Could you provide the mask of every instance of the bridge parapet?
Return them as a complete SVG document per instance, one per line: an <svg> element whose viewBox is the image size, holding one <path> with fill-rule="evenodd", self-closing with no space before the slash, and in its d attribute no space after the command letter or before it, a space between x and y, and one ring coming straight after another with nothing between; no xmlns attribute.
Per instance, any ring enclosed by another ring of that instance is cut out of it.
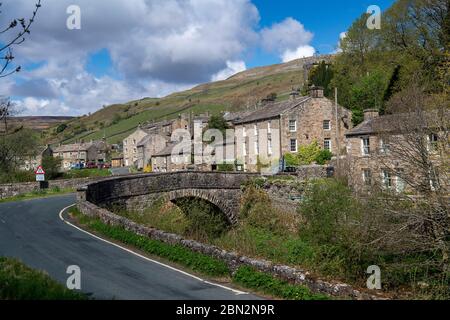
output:
<svg viewBox="0 0 450 320"><path fill-rule="evenodd" d="M114 204L124 204L128 208L138 207L141 209L150 206L153 200L159 197L165 197L171 201L176 201L178 197L187 197L200 198L211 202L224 212L230 222L235 223L238 215L242 184L250 179L259 176L254 174L219 172L202 172L189 171L183 172L150 174L113 178L89 184L84 188L80 188L78 197L80 201L87 201L100 206L110 206Z"/></svg>

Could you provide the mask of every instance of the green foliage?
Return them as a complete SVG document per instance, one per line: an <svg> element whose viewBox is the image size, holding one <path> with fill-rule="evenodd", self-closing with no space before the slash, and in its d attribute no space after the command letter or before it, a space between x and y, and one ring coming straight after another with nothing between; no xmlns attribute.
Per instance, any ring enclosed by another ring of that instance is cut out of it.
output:
<svg viewBox="0 0 450 320"><path fill-rule="evenodd" d="M344 240L346 230L347 222L352 220L360 214L360 209L358 204L354 199L351 190L340 182L333 179L328 179L324 180L318 180L311 183L305 194L304 200L300 205L299 210L306 219L306 223L302 228L301 232L308 235L312 239L318 243L338 243Z"/></svg>
<svg viewBox="0 0 450 320"><path fill-rule="evenodd" d="M322 150L320 151L315 160L316 163L320 165L324 165L331 160L333 155L331 151L322 149L324 150Z"/></svg>
<svg viewBox="0 0 450 320"><path fill-rule="evenodd" d="M195 237L198 239L213 239L218 237L229 229L229 223L224 214L220 209L208 202L200 199L189 198L178 200L176 203L181 209L187 218L188 222L188 225L185 232L186 235Z"/></svg>
<svg viewBox="0 0 450 320"><path fill-rule="evenodd" d="M222 164L217 165L217 170L223 172L231 172L235 171L235 165L233 164L224 163Z"/></svg>
<svg viewBox="0 0 450 320"><path fill-rule="evenodd" d="M12 172L18 171L20 166L25 160L35 156L37 153L37 147L39 143L39 139L37 135L33 130L25 129L20 129L20 130L13 132L1 137L0 142L0 175L7 175Z"/></svg>
<svg viewBox="0 0 450 320"><path fill-rule="evenodd" d="M26 266L17 260L13 259L0 257L0 300L87 300L87 296L81 293L67 289L66 287L52 279L46 274L40 271L34 270Z"/></svg>
<svg viewBox="0 0 450 320"><path fill-rule="evenodd" d="M314 163L318 164L323 165L332 158L332 154L330 151L321 149L317 141L315 141L308 145L304 145L300 146L298 152L295 154L289 153L284 156L287 166L295 166L310 165Z"/></svg>
<svg viewBox="0 0 450 320"><path fill-rule="evenodd" d="M14 183L27 182L31 182L35 181L35 175L33 171L15 170L7 172L0 172L0 183Z"/></svg>
<svg viewBox="0 0 450 320"><path fill-rule="evenodd" d="M60 169L61 169L62 159L59 157L48 156L44 156L42 159L42 163L41 163L45 171L46 175L46 179L49 180L55 179L61 176Z"/></svg>
<svg viewBox="0 0 450 320"><path fill-rule="evenodd" d="M333 89L331 85L331 81L333 77L333 72L332 65L322 60L317 67L311 69L309 76L309 84L317 86L324 88L324 95L327 97L333 97Z"/></svg>
<svg viewBox="0 0 450 320"><path fill-rule="evenodd" d="M63 123L64 124L59 124L61 125L57 126L56 130L56 133L60 133L64 132L67 128L68 127L67 125Z"/></svg>
<svg viewBox="0 0 450 320"><path fill-rule="evenodd" d="M84 178L95 177L106 177L111 176L111 171L106 169L83 169L81 170L71 170L63 174L63 178L66 179Z"/></svg>
<svg viewBox="0 0 450 320"><path fill-rule="evenodd" d="M387 85L386 73L382 70L375 70L360 79L356 84L352 86L351 93L352 96L351 107L354 113L352 121L355 125L363 121L362 115L364 110L369 109L373 109L380 110L382 107L384 102L383 100Z"/></svg>
<svg viewBox="0 0 450 320"><path fill-rule="evenodd" d="M208 129L215 129L220 130L224 135L227 128L228 130L229 128L229 127L226 121L223 116L224 115L214 115L210 117L208 124Z"/></svg>
<svg viewBox="0 0 450 320"><path fill-rule="evenodd" d="M112 120L111 125L113 125L117 124L122 120L122 116L118 113L115 113Z"/></svg>
<svg viewBox="0 0 450 320"><path fill-rule="evenodd" d="M268 274L259 272L252 268L247 266L241 266L233 276L233 281L246 287L258 290L270 295L290 300L329 300L327 296L320 294L313 294L307 287L289 284L288 282L277 279Z"/></svg>
<svg viewBox="0 0 450 320"><path fill-rule="evenodd" d="M230 272L226 264L221 261L199 253L194 252L180 245L171 245L142 236L136 234L121 227L108 225L97 219L89 218L84 216L80 221L91 229L103 235L126 244L131 245L150 254L155 255L185 266L196 272L201 272L211 276L221 276L228 275ZM80 216L79 212L74 210L72 211L76 216Z"/></svg>

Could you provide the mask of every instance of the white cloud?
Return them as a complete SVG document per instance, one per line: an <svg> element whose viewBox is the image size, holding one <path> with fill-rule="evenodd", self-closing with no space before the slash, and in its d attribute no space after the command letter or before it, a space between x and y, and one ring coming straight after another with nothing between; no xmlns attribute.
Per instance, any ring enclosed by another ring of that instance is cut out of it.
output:
<svg viewBox="0 0 450 320"><path fill-rule="evenodd" d="M227 67L219 72L212 76L211 81L218 81L225 80L234 75L247 69L244 61L227 61Z"/></svg>
<svg viewBox="0 0 450 320"><path fill-rule="evenodd" d="M345 31L346 32L341 32L339 36L339 40L336 47L335 51L332 53L338 53L342 52L341 43L341 41L347 37L347 32Z"/></svg>
<svg viewBox="0 0 450 320"><path fill-rule="evenodd" d="M315 52L315 48L311 46L307 45L303 46L301 46L294 50L286 50L282 55L282 61L284 62L288 62L297 59L314 56Z"/></svg>
<svg viewBox="0 0 450 320"><path fill-rule="evenodd" d="M104 104L122 102L147 96L161 96L210 80L212 76L223 77L246 68L238 63L247 49L258 43L257 27L259 22L259 10L248 0L143 0L125 1L119 0L101 1L79 0L75 3L81 7L82 30L70 30L66 29L66 9L74 0L45 0L26 43L15 48L16 61L20 64L46 62L40 67L13 77L20 80L21 85L10 85L0 88L0 94L20 96L26 114L37 112L44 114L64 114L78 115L94 111ZM109 51L115 71L121 77L115 78L103 76L97 78L85 70L89 55L105 48ZM28 0L16 0L12 2L5 2L2 8L2 20L19 17L28 17L34 5Z"/></svg>

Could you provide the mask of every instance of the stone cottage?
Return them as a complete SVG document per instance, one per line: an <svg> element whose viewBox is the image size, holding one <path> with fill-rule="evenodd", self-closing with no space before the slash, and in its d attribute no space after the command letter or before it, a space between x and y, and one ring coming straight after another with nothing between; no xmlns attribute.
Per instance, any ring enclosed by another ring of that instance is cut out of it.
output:
<svg viewBox="0 0 450 320"><path fill-rule="evenodd" d="M313 87L309 96L300 97L292 96L290 100L279 102L270 102L264 107L234 122L235 127L236 153L236 159L238 163L242 164L245 171L254 172L258 171L263 167L274 173L278 171L280 161L285 154L298 152L300 146L310 144L316 140L323 149L329 150L335 155L342 155L345 144L345 134L351 127L351 112L340 106L336 106L334 102L324 97L323 89L319 87Z"/></svg>

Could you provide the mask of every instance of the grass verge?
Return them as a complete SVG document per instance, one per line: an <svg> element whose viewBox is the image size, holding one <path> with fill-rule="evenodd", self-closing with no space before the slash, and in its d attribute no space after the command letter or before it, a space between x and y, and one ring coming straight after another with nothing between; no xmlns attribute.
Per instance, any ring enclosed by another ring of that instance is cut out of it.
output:
<svg viewBox="0 0 450 320"><path fill-rule="evenodd" d="M192 271L215 277L230 277L231 271L224 262L200 253L196 253L180 245L172 245L138 235L121 227L107 225L97 218L91 218L84 215L76 208L72 208L68 211L84 227L106 237L136 248L145 252L168 260L188 268ZM249 267L240 267L231 278L233 282L243 287L276 297L291 300L320 300L329 299L326 295L312 293L307 287L290 284L265 273L259 272Z"/></svg>
<svg viewBox="0 0 450 320"><path fill-rule="evenodd" d="M0 199L0 203L10 202L40 198L44 198L58 195L62 195L72 193L76 191L72 188L67 188L61 189L57 187L56 187L49 189L37 190L27 193L22 194L15 196L2 199Z"/></svg>
<svg viewBox="0 0 450 320"><path fill-rule="evenodd" d="M293 285L279 279L277 279L265 273L260 272L248 266L241 266L233 276L233 282L245 287L257 290L267 294L289 300L327 300L330 298L325 295L319 294L312 294L310 290L303 286Z"/></svg>
<svg viewBox="0 0 450 320"><path fill-rule="evenodd" d="M8 258L0 257L0 300L88 300L87 296L81 293L74 291L68 289L48 276L43 272L29 268L18 260Z"/></svg>

